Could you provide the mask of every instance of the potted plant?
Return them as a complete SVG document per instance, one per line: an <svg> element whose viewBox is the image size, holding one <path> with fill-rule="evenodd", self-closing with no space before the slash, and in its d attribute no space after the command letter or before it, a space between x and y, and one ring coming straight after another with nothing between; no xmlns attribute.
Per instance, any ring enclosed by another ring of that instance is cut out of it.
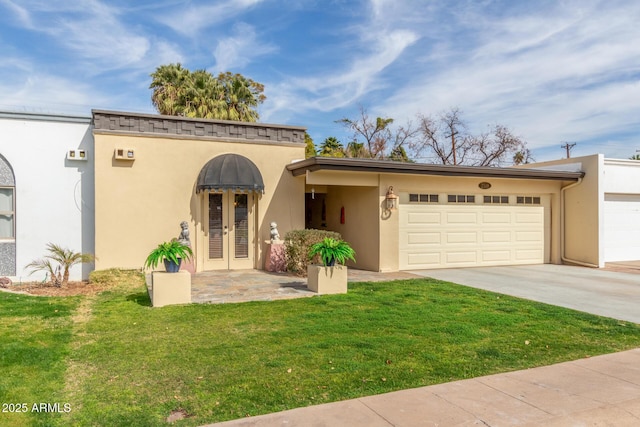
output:
<svg viewBox="0 0 640 427"><path fill-rule="evenodd" d="M322 261L325 266L334 266L336 261L340 264L344 264L348 258L355 262L355 252L346 241L332 238L325 238L321 241L311 246L309 254L310 259L317 255L319 255Z"/></svg>
<svg viewBox="0 0 640 427"><path fill-rule="evenodd" d="M155 248L148 256L145 263L145 268L155 269L161 261L165 264L166 272L158 271L153 271L150 276L150 294L153 307L161 307L166 305L191 303L191 274L186 271L179 271L182 260L189 260L193 255L191 248L175 239L171 241L162 243Z"/></svg>
<svg viewBox="0 0 640 427"><path fill-rule="evenodd" d="M163 261L165 266L166 271L174 273L179 271L181 263L183 259L188 260L194 255L190 247L183 244L175 239L159 244L148 256L145 263L145 268L155 269L160 262Z"/></svg>
<svg viewBox="0 0 640 427"><path fill-rule="evenodd" d="M310 264L308 267L308 288L320 294L326 294L347 293L347 267L343 265L349 259L355 262L355 252L346 241L330 238L324 238L322 241L311 246L309 253L309 259L319 256L323 263L322 265Z"/></svg>

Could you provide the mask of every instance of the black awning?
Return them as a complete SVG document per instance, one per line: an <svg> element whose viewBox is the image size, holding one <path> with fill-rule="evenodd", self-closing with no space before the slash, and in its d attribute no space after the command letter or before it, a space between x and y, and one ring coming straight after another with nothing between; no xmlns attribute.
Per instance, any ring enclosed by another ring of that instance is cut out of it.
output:
<svg viewBox="0 0 640 427"><path fill-rule="evenodd" d="M264 185L262 177L256 165L250 160L245 157L235 154L223 154L207 162L200 172L198 177L196 189L196 193L209 190L216 191L227 190L250 191L264 192Z"/></svg>

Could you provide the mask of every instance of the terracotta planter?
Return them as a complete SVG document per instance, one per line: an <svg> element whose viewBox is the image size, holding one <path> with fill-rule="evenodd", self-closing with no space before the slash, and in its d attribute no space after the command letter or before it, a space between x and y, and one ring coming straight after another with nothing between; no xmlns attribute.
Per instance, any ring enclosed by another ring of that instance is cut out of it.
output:
<svg viewBox="0 0 640 427"><path fill-rule="evenodd" d="M326 266L320 265L308 265L308 282L307 287L311 290L319 294L336 294L347 293L347 267L343 265Z"/></svg>

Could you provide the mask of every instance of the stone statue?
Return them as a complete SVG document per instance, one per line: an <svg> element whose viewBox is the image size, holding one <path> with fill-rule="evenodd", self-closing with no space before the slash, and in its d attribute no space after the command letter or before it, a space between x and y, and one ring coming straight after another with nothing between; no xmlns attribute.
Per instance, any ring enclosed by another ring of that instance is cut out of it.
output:
<svg viewBox="0 0 640 427"><path fill-rule="evenodd" d="M191 247L191 244L189 234L188 222L183 220L180 224L181 228L181 230L180 234L178 238L178 241L184 245Z"/></svg>
<svg viewBox="0 0 640 427"><path fill-rule="evenodd" d="M272 243L279 242L281 241L279 233L277 229L277 223L275 222L271 222L270 225L270 238Z"/></svg>

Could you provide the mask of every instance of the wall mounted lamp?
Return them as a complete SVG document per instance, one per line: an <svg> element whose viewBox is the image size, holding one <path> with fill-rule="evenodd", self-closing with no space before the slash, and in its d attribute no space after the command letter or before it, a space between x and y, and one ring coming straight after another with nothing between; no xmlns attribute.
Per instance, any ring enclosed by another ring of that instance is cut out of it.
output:
<svg viewBox="0 0 640 427"><path fill-rule="evenodd" d="M397 210L399 197L393 193L393 186L390 186L386 194L385 201L387 210L391 211L393 210Z"/></svg>

